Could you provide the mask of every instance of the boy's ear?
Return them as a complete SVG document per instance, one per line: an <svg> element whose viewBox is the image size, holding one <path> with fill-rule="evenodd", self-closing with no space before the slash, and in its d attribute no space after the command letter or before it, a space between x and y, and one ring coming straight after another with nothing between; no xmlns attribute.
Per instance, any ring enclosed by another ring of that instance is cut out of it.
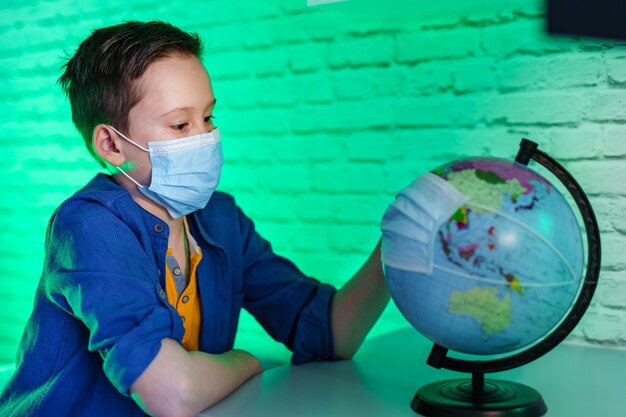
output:
<svg viewBox="0 0 626 417"><path fill-rule="evenodd" d="M126 159L120 151L118 144L119 138L112 129L103 124L99 124L94 129L92 139L92 143L95 151L100 157L103 160L108 164L115 166L119 166L126 162Z"/></svg>

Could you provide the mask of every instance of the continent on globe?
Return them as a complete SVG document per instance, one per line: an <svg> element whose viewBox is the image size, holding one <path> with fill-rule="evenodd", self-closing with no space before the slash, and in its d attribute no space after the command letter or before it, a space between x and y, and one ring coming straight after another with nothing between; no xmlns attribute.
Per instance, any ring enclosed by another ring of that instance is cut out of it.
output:
<svg viewBox="0 0 626 417"><path fill-rule="evenodd" d="M454 171L447 174L447 178L448 182L469 196L474 211L483 214L488 212L481 207L485 207L495 211L500 210L503 204L503 199L507 194L510 196L523 194L529 192L520 183L517 179L503 180L499 183L492 180L488 181L478 173L483 172L475 169L468 169L463 171Z"/></svg>
<svg viewBox="0 0 626 417"><path fill-rule="evenodd" d="M474 287L466 291L454 291L450 293L449 308L449 314L467 315L477 320L478 324L485 333L494 334L506 329L511 323L512 319L510 299L510 294L508 294L501 300L498 298L497 289L492 287Z"/></svg>

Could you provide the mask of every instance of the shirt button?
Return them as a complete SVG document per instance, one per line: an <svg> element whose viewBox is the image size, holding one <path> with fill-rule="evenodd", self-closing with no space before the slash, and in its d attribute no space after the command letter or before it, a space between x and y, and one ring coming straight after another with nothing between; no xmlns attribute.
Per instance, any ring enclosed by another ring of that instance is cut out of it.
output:
<svg viewBox="0 0 626 417"><path fill-rule="evenodd" d="M178 267L175 267L173 271L175 275L180 275L181 271L182 270Z"/></svg>
<svg viewBox="0 0 626 417"><path fill-rule="evenodd" d="M182 321L184 324L185 320L185 317L183 316L181 316Z"/></svg>
<svg viewBox="0 0 626 417"><path fill-rule="evenodd" d="M189 301L189 297L188 296L184 296L182 299L182 300L183 303L187 303Z"/></svg>
<svg viewBox="0 0 626 417"><path fill-rule="evenodd" d="M166 298L166 294L164 290L162 289L160 289L159 292L160 297L164 299Z"/></svg>
<svg viewBox="0 0 626 417"><path fill-rule="evenodd" d="M163 230L163 225L159 223L158 223L153 226L153 230L158 233L162 232Z"/></svg>
<svg viewBox="0 0 626 417"><path fill-rule="evenodd" d="M158 273L159 278L161 275L161 270L159 269L157 271Z"/></svg>

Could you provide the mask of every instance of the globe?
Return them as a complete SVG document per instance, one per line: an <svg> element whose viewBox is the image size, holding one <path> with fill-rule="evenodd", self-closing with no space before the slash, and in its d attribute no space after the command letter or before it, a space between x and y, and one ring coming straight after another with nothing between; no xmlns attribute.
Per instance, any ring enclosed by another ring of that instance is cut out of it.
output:
<svg viewBox="0 0 626 417"><path fill-rule="evenodd" d="M565 168L527 139L522 139L515 161L496 158L475 157L449 162L421 176L398 195L383 217L382 258L385 278L394 303L410 324L434 343L426 362L433 367L470 373L472 377L431 382L421 387L412 400L411 409L428 417L539 417L546 413L547 407L539 392L528 386L512 381L485 378L485 373L504 371L521 366L542 356L558 345L577 325L590 304L599 276L601 251L600 236L594 212L582 188ZM549 180L527 166L531 159L545 167L569 193L579 212L584 231L569 202ZM448 356L449 351L465 354L470 358L462 359Z"/></svg>
<svg viewBox="0 0 626 417"><path fill-rule="evenodd" d="M466 196L468 200L437 229L432 246L433 265L431 273L421 273L404 270L385 265L385 275L392 298L402 314L418 331L439 345L458 352L483 355L496 355L520 349L537 342L561 321L573 304L584 278L584 252L582 234L572 208L557 188L546 179L526 166L509 160L490 158L470 158L447 163L431 171Z"/></svg>

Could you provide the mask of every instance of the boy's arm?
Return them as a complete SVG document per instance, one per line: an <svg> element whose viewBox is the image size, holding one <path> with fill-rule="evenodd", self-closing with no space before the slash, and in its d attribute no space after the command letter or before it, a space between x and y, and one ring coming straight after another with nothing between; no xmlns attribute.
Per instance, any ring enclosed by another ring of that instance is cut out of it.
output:
<svg viewBox="0 0 626 417"><path fill-rule="evenodd" d="M366 262L360 269L335 295L332 306L332 328L335 351L338 358L343 359L350 359L354 355L388 303L390 296L383 274L380 250L380 240Z"/></svg>
<svg viewBox="0 0 626 417"><path fill-rule="evenodd" d="M221 400L251 377L262 371L258 360L248 352L235 349L219 355L208 354L203 352L188 352L172 339L163 339L158 354L148 367L130 387L131 396L147 414L154 416L171 416L192 417Z"/></svg>

